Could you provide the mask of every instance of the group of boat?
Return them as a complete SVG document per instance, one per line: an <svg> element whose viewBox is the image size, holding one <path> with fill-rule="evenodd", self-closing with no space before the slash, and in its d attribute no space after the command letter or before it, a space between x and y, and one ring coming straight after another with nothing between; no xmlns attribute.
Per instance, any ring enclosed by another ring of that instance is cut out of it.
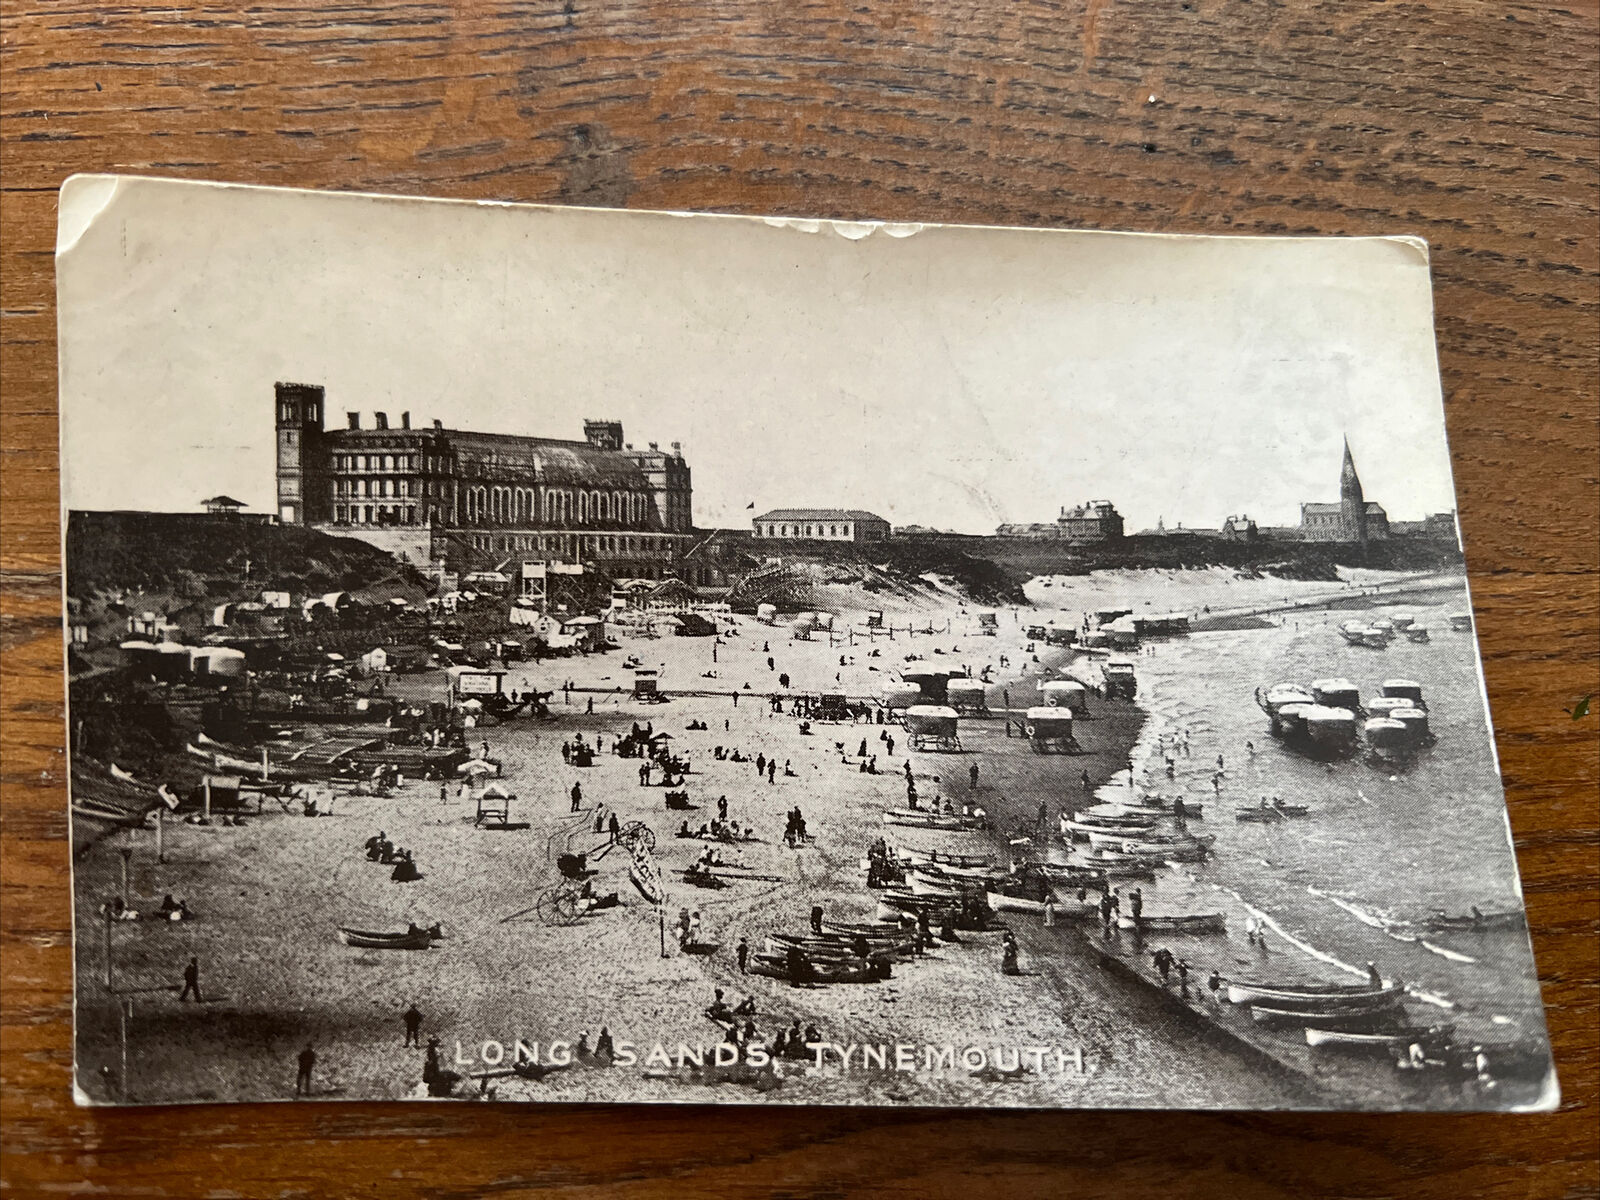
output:
<svg viewBox="0 0 1600 1200"><path fill-rule="evenodd" d="M1268 716L1273 735L1308 752L1334 757L1352 754L1364 743L1370 752L1386 757L1414 752L1435 741L1421 683L1403 678L1385 679L1380 686L1380 694L1363 704L1358 686L1342 676L1314 680L1308 687L1290 681L1257 690L1256 701Z"/></svg>
<svg viewBox="0 0 1600 1200"><path fill-rule="evenodd" d="M1339 632L1346 642L1352 645L1376 649L1384 649L1399 636L1413 643L1426 643L1431 639L1427 627L1417 623L1413 616L1395 613L1392 617L1381 617L1369 622L1354 620L1343 622L1339 627Z"/></svg>
<svg viewBox="0 0 1600 1200"><path fill-rule="evenodd" d="M1253 1021L1266 1027L1302 1029L1306 1042L1313 1047L1342 1048L1365 1048L1402 1053L1413 1043L1445 1042L1453 1030L1447 1026L1418 1026L1411 1023L1404 1010L1405 989L1403 983L1373 979L1361 984L1271 984L1236 981L1228 982L1225 992L1230 1003L1247 1008Z"/></svg>
<svg viewBox="0 0 1600 1200"><path fill-rule="evenodd" d="M1152 878L1156 868L1170 862L1199 862L1207 858L1215 841L1214 835L1196 835L1187 830L1186 820L1203 816L1203 804L1148 793L1137 798L1097 804L1074 815L1063 813L1059 820L1059 833L1078 863L1120 878Z"/></svg>

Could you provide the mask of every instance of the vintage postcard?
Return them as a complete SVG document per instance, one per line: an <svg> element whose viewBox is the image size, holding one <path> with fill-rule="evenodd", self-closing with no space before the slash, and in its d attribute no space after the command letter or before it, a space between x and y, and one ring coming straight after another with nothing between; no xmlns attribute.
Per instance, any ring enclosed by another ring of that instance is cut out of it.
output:
<svg viewBox="0 0 1600 1200"><path fill-rule="evenodd" d="M87 175L63 187L58 245L61 433L76 975L76 1096L86 1105L391 1099L1227 1109L1549 1109L1558 1096L1482 681L1445 437L1426 245L1412 238L1223 238L815 221L464 203Z"/></svg>

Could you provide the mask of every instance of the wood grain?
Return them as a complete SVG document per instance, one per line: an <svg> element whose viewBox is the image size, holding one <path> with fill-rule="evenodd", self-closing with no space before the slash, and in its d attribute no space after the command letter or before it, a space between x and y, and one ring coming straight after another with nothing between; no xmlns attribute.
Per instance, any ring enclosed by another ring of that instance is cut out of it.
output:
<svg viewBox="0 0 1600 1200"><path fill-rule="evenodd" d="M475 4L285 0L250 6L7 0L0 52L0 215L4 228L0 306L3 751L0 755L1 1183L8 1194L332 1196L895 1194L1310 1196L1571 1196L1596 1194L1597 942L1596 719L1574 723L1562 710L1600 686L1600 421L1596 3L1547 6L1456 0L1346 4L1285 0L844 3L840 0L500 0ZM74 1109L68 1091L71 1003L59 628L52 253L56 187L70 172L93 169L444 196L762 213L1237 233L1415 233L1433 243L1442 374L1485 669L1565 1099L1561 1113L1539 1118L885 1112L335 1105L93 1112Z"/></svg>

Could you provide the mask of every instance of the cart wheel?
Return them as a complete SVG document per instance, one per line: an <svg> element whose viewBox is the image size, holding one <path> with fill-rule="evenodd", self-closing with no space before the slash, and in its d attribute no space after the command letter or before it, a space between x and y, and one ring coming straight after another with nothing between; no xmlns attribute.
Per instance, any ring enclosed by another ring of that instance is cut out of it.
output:
<svg viewBox="0 0 1600 1200"><path fill-rule="evenodd" d="M563 886L557 886L546 891L538 900L536 906L537 914L545 924L567 926L576 923L581 917L577 889Z"/></svg>
<svg viewBox="0 0 1600 1200"><path fill-rule="evenodd" d="M650 827L641 821L634 821L622 827L618 835L617 841L632 853L642 848L647 851L655 849L656 839Z"/></svg>

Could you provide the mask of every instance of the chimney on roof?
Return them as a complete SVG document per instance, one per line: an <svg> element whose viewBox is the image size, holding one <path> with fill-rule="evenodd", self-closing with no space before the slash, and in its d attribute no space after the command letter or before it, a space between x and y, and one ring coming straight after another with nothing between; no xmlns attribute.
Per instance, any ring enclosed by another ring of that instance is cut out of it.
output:
<svg viewBox="0 0 1600 1200"><path fill-rule="evenodd" d="M681 444L678 440L671 443L672 450L674 457L680 458L682 457Z"/></svg>
<svg viewBox="0 0 1600 1200"><path fill-rule="evenodd" d="M409 411L403 411L400 416L400 428L407 431L411 428Z"/></svg>
<svg viewBox="0 0 1600 1200"><path fill-rule="evenodd" d="M648 443L650 451L659 451L659 443L652 441Z"/></svg>
<svg viewBox="0 0 1600 1200"><path fill-rule="evenodd" d="M443 425L442 420L438 418L434 418L432 423L435 430L443 430Z"/></svg>
<svg viewBox="0 0 1600 1200"><path fill-rule="evenodd" d="M388 430L388 420L387 413L382 411L377 411L374 413L375 427L378 430Z"/></svg>
<svg viewBox="0 0 1600 1200"><path fill-rule="evenodd" d="M352 411L347 413L348 429L353 430L360 430L360 413Z"/></svg>

